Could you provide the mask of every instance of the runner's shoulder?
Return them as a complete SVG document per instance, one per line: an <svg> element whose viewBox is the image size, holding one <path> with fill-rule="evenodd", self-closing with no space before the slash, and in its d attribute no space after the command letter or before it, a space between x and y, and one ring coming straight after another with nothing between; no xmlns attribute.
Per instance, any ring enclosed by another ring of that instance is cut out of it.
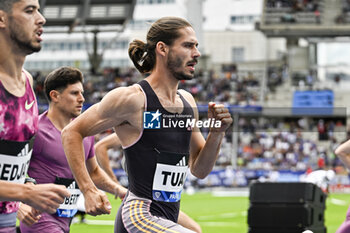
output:
<svg viewBox="0 0 350 233"><path fill-rule="evenodd" d="M113 90L105 96L105 99L117 105L118 106L124 106L131 110L130 108L133 108L138 109L143 107L144 105L144 95L140 88L136 85L131 85L133 86L124 87L120 87Z"/></svg>
<svg viewBox="0 0 350 233"><path fill-rule="evenodd" d="M181 95L187 100L192 107L196 107L196 103L194 98L191 93L183 89L180 89L178 90Z"/></svg>

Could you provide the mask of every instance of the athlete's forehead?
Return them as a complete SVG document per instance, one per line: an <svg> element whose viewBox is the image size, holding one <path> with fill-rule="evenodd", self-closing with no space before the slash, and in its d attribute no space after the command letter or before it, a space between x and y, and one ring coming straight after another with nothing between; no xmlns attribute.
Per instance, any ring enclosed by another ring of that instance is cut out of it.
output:
<svg viewBox="0 0 350 233"><path fill-rule="evenodd" d="M76 82L72 84L69 84L66 86L72 89L76 88L83 89L83 83L79 81L77 82Z"/></svg>
<svg viewBox="0 0 350 233"><path fill-rule="evenodd" d="M194 30L192 27L187 27L179 29L179 33L182 35L174 41L176 42L179 43L191 43L197 45L198 45L198 41Z"/></svg>
<svg viewBox="0 0 350 233"><path fill-rule="evenodd" d="M68 84L64 89L64 91L71 92L69 91L74 91L76 90L84 92L83 91L83 84L79 81L77 82L72 84Z"/></svg>

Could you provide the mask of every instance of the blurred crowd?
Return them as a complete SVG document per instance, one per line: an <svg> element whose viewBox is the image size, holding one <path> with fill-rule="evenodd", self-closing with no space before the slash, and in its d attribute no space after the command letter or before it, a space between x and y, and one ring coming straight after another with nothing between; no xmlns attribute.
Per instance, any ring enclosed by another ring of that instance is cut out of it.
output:
<svg viewBox="0 0 350 233"><path fill-rule="evenodd" d="M332 167L337 167L340 163L333 153L333 147L339 143L333 134L338 128L345 127L345 122L329 120L300 118L299 119L248 117L240 116L238 123L238 136L237 163L238 167L252 169L278 170L285 169L301 171L310 167L314 169L321 166ZM192 93L199 105L205 105L210 101L222 102L231 105L245 106L250 105L258 105L261 88L261 77L258 72L249 71L245 72L239 71L235 65L223 66L221 72L217 73L211 70L206 71L202 70L198 72L193 80L180 83L179 87ZM122 70L114 68L107 68L98 76L85 75L84 94L85 104L89 106L101 100L107 92L117 87L129 86L139 81L144 77L133 68ZM286 80L288 66L285 65L269 67L267 83L268 91L273 91ZM229 128L216 165L223 167L230 165L233 152L233 138L232 134L233 128ZM47 104L43 91L43 84L45 77L39 73L33 73L35 88L42 112ZM109 151L112 167L116 169L121 168L123 153L121 148L117 147ZM332 146L326 148L318 145L319 140L328 140ZM109 131L96 137L97 141L113 131ZM319 136L308 137L305 131ZM206 118L206 113L202 112L201 116ZM206 135L207 131L202 133Z"/></svg>
<svg viewBox="0 0 350 233"><path fill-rule="evenodd" d="M280 170L305 171L308 169L337 169L337 167L342 167L342 163L334 154L334 150L341 142L334 136L335 132L340 131L345 129L345 122L329 120L324 123L326 131L319 131L319 123L323 119L310 119L302 118L292 121L289 119L268 119L264 118L262 123L258 118L244 117L240 117L239 121L238 136L238 149L233 148L232 128L228 130L223 142L221 148L216 164L219 167L226 167L231 165L232 155L236 149L237 153L237 166L241 169L266 170ZM117 169L122 167L122 161L123 153L121 147L117 147L108 151L112 162L112 166ZM327 135L327 143L321 143L323 133ZM111 131L98 137L103 137L112 132Z"/></svg>
<svg viewBox="0 0 350 233"><path fill-rule="evenodd" d="M335 18L335 22L339 24L348 23L349 23L349 20L350 16L349 18L350 6L350 0L342 0L342 10L340 14Z"/></svg>
<svg viewBox="0 0 350 233"><path fill-rule="evenodd" d="M267 0L266 5L268 9L266 16L268 23L271 19L273 23L278 23L270 18L278 17L278 22L281 23L321 23L321 16L322 12L323 0Z"/></svg>
<svg viewBox="0 0 350 233"><path fill-rule="evenodd" d="M261 88L260 88L263 71L256 75L251 71L238 71L236 65L224 66L220 72L216 72L212 70L199 70L193 80L180 82L179 88L184 89L191 93L199 104L206 104L210 101L224 102L233 105L258 105ZM109 91L117 87L129 86L139 81L144 77L135 69L131 68L126 70L122 70L115 68L106 68L101 75L92 77L92 76L85 74L84 92L85 104L91 105L101 100L104 95ZM276 86L282 84L283 76L286 72L285 67L269 67L267 84L270 91L274 90ZM33 75L35 82L35 90L39 104L47 104L43 88L45 76L38 72L34 72Z"/></svg>
<svg viewBox="0 0 350 233"><path fill-rule="evenodd" d="M263 118L241 117L239 119L238 156L237 163L239 167L251 169L278 170L283 170L304 171L308 168L314 169L323 168L334 168L342 164L334 154L334 150L339 143L338 139L335 134L345 130L345 122L342 120L302 118L289 119L287 118ZM223 146L218 161L218 165L228 165L231 161L232 143L227 141Z"/></svg>
<svg viewBox="0 0 350 233"><path fill-rule="evenodd" d="M319 8L319 2L323 0L268 0L267 3L267 7L274 8L292 8L294 12L295 11L298 12L302 11L309 12L314 12L318 10Z"/></svg>
<svg viewBox="0 0 350 233"><path fill-rule="evenodd" d="M223 102L233 105L257 105L259 100L260 82L260 78L254 76L252 72L248 72L243 75L238 75L237 70L233 69L234 70L225 71L218 74L213 71L202 71L198 73L196 78L190 81L182 82L180 83L179 88L184 89L191 93L199 104L205 104L210 101Z"/></svg>
<svg viewBox="0 0 350 233"><path fill-rule="evenodd" d="M345 12L350 12L350 0L342 0L342 11Z"/></svg>

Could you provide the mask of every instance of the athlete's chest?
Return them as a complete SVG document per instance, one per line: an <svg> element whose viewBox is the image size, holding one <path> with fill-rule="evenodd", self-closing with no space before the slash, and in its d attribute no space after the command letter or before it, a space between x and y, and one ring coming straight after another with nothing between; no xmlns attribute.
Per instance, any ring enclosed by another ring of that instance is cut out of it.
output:
<svg viewBox="0 0 350 233"><path fill-rule="evenodd" d="M174 101L170 101L169 99L163 98L160 97L159 100L161 107L163 107L167 112L172 113L179 113L183 112L184 108L184 104L179 95L177 95Z"/></svg>
<svg viewBox="0 0 350 233"><path fill-rule="evenodd" d="M38 110L36 100L34 95L31 89L22 96L21 97L17 97L11 94L4 89L3 86L0 86L0 139L10 140L17 141L24 141L30 139L35 133L37 129L38 119Z"/></svg>

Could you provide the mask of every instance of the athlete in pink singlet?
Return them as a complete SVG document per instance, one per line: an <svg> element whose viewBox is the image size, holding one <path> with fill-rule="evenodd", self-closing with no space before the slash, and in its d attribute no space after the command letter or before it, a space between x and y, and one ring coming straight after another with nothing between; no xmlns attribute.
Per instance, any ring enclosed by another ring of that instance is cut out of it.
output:
<svg viewBox="0 0 350 233"><path fill-rule="evenodd" d="M8 92L0 81L0 162L1 165L0 170L0 179L2 180L19 183L24 183L25 178L31 155L31 140L36 133L38 122L38 110L36 100L28 77L26 77L26 84L25 95L18 97ZM12 227L16 225L16 213L19 206L19 202L13 202L5 201L0 203L0 228L8 227ZM21 156L17 156L20 152Z"/></svg>
<svg viewBox="0 0 350 233"><path fill-rule="evenodd" d="M42 211L55 212L59 204L63 202L65 196L69 196L69 193L64 186L46 185L24 185L26 173L31 155L31 145L30 141L36 132L38 117L38 112L36 100L32 88L33 81L31 76L23 70L23 66L26 56L41 49L41 35L43 31L42 27L45 23L44 17L40 14L38 0L0 0L0 7L0 123L0 201L6 201L0 203L0 233L15 233L16 213L18 206L17 202L7 202L10 201L22 201Z"/></svg>

